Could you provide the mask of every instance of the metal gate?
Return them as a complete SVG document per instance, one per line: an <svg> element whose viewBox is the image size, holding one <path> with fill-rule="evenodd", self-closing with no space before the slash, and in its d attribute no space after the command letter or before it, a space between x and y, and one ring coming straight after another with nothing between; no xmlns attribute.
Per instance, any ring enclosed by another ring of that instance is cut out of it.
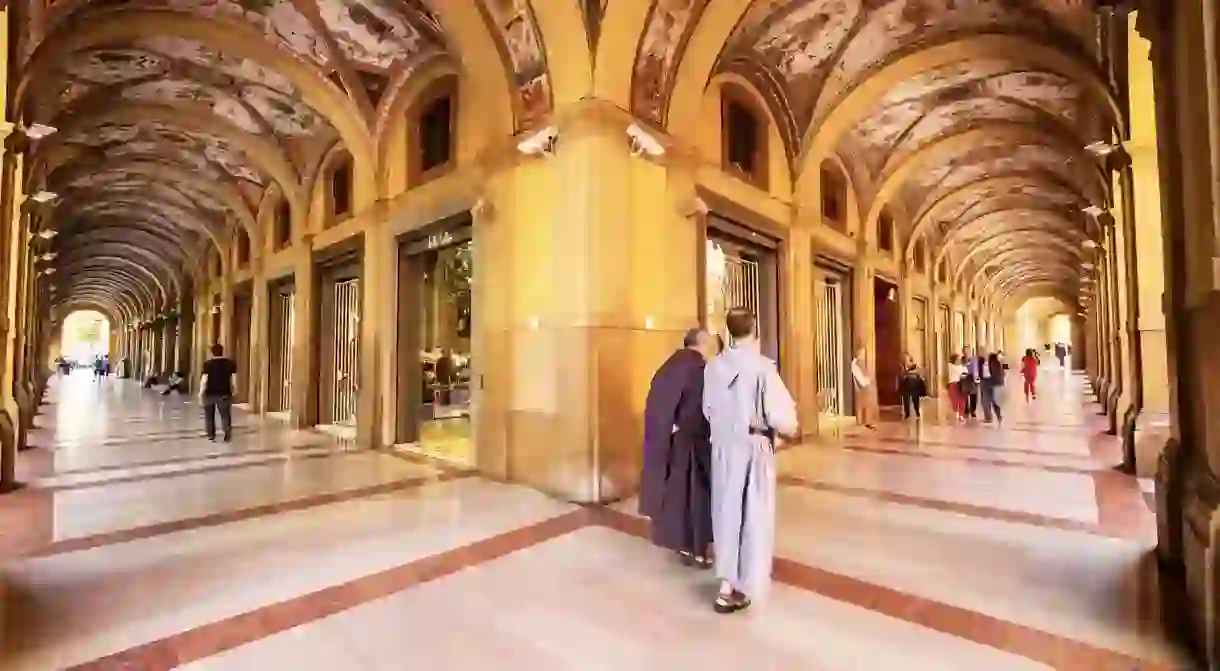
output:
<svg viewBox="0 0 1220 671"><path fill-rule="evenodd" d="M843 414L845 393L844 346L844 317L842 283L836 278L826 278L818 297L818 312L820 324L817 329L819 399L821 411L838 417Z"/></svg>
<svg viewBox="0 0 1220 671"><path fill-rule="evenodd" d="M333 386L328 417L331 424L354 425L356 420L357 398L359 387L359 326L360 292L359 279L349 279L336 282L333 289L334 301L332 342L333 354Z"/></svg>
<svg viewBox="0 0 1220 671"><path fill-rule="evenodd" d="M277 291L273 296L274 302L272 306L275 326L272 354L271 369L272 411L282 412L291 410L293 349L295 321L294 316L294 296L293 292L283 293Z"/></svg>
<svg viewBox="0 0 1220 671"><path fill-rule="evenodd" d="M726 256L726 270L724 288L725 301L728 308L743 308L755 315L759 314L760 291L759 272L759 266L758 261L730 256Z"/></svg>

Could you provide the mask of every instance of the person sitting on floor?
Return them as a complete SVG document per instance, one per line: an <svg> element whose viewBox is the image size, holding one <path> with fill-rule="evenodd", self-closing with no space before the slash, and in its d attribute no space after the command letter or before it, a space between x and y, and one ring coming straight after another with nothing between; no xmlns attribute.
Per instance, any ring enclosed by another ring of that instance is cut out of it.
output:
<svg viewBox="0 0 1220 671"><path fill-rule="evenodd" d="M170 375L167 385L162 394L168 396L171 392L176 391L180 394L186 394L188 391L185 376L180 372L176 371Z"/></svg>

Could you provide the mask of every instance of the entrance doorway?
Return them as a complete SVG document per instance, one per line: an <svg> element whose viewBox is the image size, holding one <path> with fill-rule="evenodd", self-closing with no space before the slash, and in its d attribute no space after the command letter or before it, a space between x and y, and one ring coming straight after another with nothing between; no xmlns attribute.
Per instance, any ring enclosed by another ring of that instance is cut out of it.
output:
<svg viewBox="0 0 1220 671"><path fill-rule="evenodd" d="M361 266L358 258L348 257L340 261L333 261L321 269L320 278L319 332L322 336L319 358L318 418L320 424L347 429L355 429L360 385ZM344 436L351 436L351 431L340 431Z"/></svg>
<svg viewBox="0 0 1220 671"><path fill-rule="evenodd" d="M882 406L894 406L900 403L897 385L897 381L901 372L902 359L900 311L896 285L879 277L874 280L874 292L876 347L875 357L876 383L879 401Z"/></svg>
<svg viewBox="0 0 1220 671"><path fill-rule="evenodd" d="M295 321L294 314L294 285L290 282L282 282L269 288L270 327L269 334L269 345L268 412L287 413L291 411L293 350Z"/></svg>
<svg viewBox="0 0 1220 671"><path fill-rule="evenodd" d="M472 360L473 307L472 303L473 255L472 222L467 214L429 226L403 239L399 248L397 343L398 358L397 377L398 400L396 443L408 449L465 465L474 463L471 414L473 389Z"/></svg>
<svg viewBox="0 0 1220 671"><path fill-rule="evenodd" d="M236 366L234 394L234 403L247 403L250 399L252 383L250 355L250 343L252 312L252 297L250 293L250 286L238 288L234 295L233 304L234 312L231 323L231 334L232 350L231 357Z"/></svg>
<svg viewBox="0 0 1220 671"><path fill-rule="evenodd" d="M820 425L833 425L837 419L851 414L848 371L852 354L851 311L852 281L850 271L829 262L818 264L818 283L815 288L818 322L815 326L817 357L819 410L823 420Z"/></svg>
<svg viewBox="0 0 1220 671"><path fill-rule="evenodd" d="M928 336L927 325L928 309L926 300L919 297L914 297L911 302L911 313L909 322L908 343L908 352L924 374L926 380L929 372L935 364L927 358L927 340Z"/></svg>
<svg viewBox="0 0 1220 671"><path fill-rule="evenodd" d="M941 304L938 309L938 345L939 353L937 364L939 368L935 371L935 375L929 375L928 379L942 380L942 383L947 383L947 368L948 358L952 350L950 331L951 317L951 312L948 304Z"/></svg>
<svg viewBox="0 0 1220 671"><path fill-rule="evenodd" d="M704 303L701 310L706 328L725 339L726 346L730 344L724 318L729 310L739 308L749 310L757 316L761 352L779 363L781 346L779 337L777 241L715 215L710 215L705 251Z"/></svg>

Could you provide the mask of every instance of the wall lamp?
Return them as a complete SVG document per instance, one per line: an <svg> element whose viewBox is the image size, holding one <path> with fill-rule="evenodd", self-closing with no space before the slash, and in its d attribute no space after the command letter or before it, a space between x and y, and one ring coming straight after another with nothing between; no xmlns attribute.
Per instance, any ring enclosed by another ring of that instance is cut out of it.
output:
<svg viewBox="0 0 1220 671"><path fill-rule="evenodd" d="M1095 218L1100 216L1104 214L1105 210L1098 206L1094 205L1090 205L1080 210L1084 213Z"/></svg>
<svg viewBox="0 0 1220 671"><path fill-rule="evenodd" d="M559 134L558 130L555 126L550 126L526 138L517 145L518 152L528 156L545 156L549 157L553 156L555 147Z"/></svg>
<svg viewBox="0 0 1220 671"><path fill-rule="evenodd" d="M658 140L636 123L632 123L626 130L630 143L632 156L638 157L646 154L650 157L659 157L665 155L665 149Z"/></svg>
<svg viewBox="0 0 1220 671"><path fill-rule="evenodd" d="M1114 152L1118 148L1106 142L1098 141L1085 146L1085 150L1089 153L1099 158L1105 158Z"/></svg>
<svg viewBox="0 0 1220 671"><path fill-rule="evenodd" d="M54 229L49 228L45 228L37 231L37 236L45 240L49 240L55 237L59 233Z"/></svg>
<svg viewBox="0 0 1220 671"><path fill-rule="evenodd" d="M58 194L46 190L42 190L30 196L29 199L39 203L47 203L57 198Z"/></svg>
<svg viewBox="0 0 1220 671"><path fill-rule="evenodd" d="M54 260L57 256L57 252L49 252L42 254L39 258L44 261L50 261Z"/></svg>
<svg viewBox="0 0 1220 671"><path fill-rule="evenodd" d="M20 128L21 132L30 140L39 140L57 132L57 128L44 124L36 123Z"/></svg>

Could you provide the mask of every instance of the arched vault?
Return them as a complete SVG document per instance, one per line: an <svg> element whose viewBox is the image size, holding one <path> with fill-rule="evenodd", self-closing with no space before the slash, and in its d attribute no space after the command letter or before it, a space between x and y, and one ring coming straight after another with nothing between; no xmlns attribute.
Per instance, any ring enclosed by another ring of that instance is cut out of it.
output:
<svg viewBox="0 0 1220 671"><path fill-rule="evenodd" d="M1084 207L1108 203L1108 180L1084 147L1124 133L1119 100L1098 68L1095 12L1090 3L1047 0L1008 3L937 0L790 0L670 3L653 1L647 14L633 69L631 107L636 116L689 142L699 142L693 123L707 85L718 73L733 72L747 79L766 97L793 171L797 211L818 212L820 165L837 156L859 197L869 240L882 213L901 214L899 240L908 258L922 239L940 261L986 265L997 250L1020 247L1032 262L1055 265L1054 278L1065 275L1049 245L1028 245L1030 240L1055 240L1071 246L1096 235L1079 215ZM993 237L1004 239L975 252L974 247ZM981 219L976 209L1000 201ZM1030 208L1048 204L1043 213L1031 218Z"/></svg>
<svg viewBox="0 0 1220 671"><path fill-rule="evenodd" d="M459 62L463 77L471 77L482 104L505 134L531 126L550 113L554 98L544 26L566 29L580 24L580 11L488 0L273 0L263 2L172 0L64 0L10 13L16 24L20 79L11 89L13 108L23 124L42 123L60 131L34 144L25 164L26 191L50 190L61 198L42 213L47 225L63 233L51 243L65 254L106 244L106 256L126 261L61 268L60 286L87 293L97 288L129 294L132 300L110 299L117 304L147 310L153 298L166 299L187 275L197 274L200 245L227 252L235 231L244 230L253 241L265 239L256 214L267 192L282 193L295 217L310 205L303 186L327 150L339 143L351 154L358 175L379 174L378 128L417 74L434 61ZM161 286L154 288L133 263L153 272ZM568 72L562 84L565 97L574 97ZM500 127L501 109L511 111L509 124ZM555 48L567 48L553 29Z"/></svg>

